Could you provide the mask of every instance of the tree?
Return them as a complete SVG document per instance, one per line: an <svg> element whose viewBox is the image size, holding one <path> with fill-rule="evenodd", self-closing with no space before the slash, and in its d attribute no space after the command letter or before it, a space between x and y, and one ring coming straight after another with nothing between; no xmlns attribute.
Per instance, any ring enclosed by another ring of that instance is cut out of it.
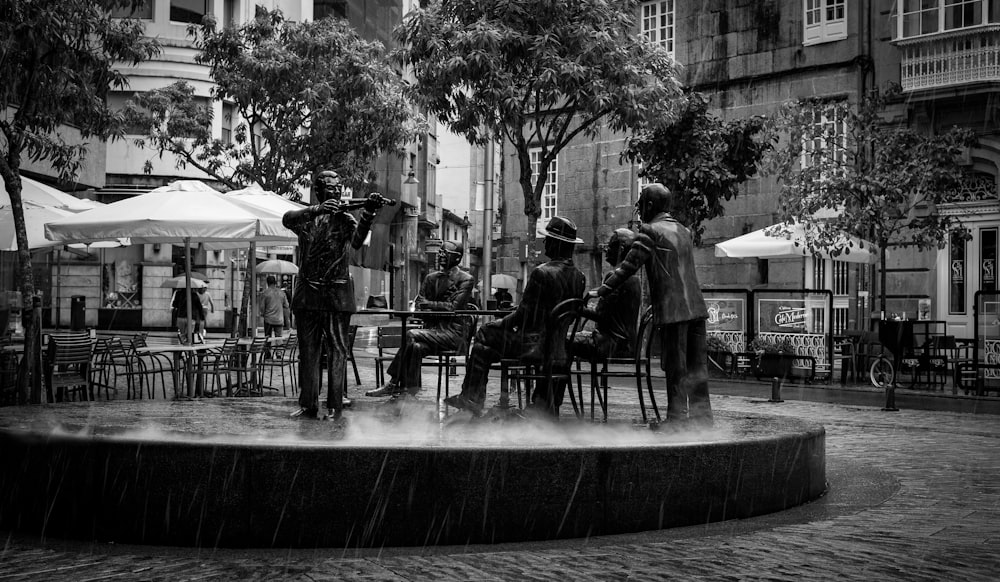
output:
<svg viewBox="0 0 1000 582"><path fill-rule="evenodd" d="M971 130L955 128L936 134L922 134L904 125L888 123L883 115L899 93L898 87L891 86L885 90L873 90L852 107L849 103L805 100L785 104L774 121L774 128L789 137L766 161L764 172L777 176L780 184L780 217L786 221L797 220L807 225L809 250L826 249L835 257L851 251L844 233L870 240L878 247L880 270L880 309L884 314L886 307L886 249L891 245L900 248L913 247L923 250L943 247L954 232L966 232L956 217L937 212L937 206L947 201L964 176L958 159L976 142Z"/></svg>
<svg viewBox="0 0 1000 582"><path fill-rule="evenodd" d="M596 136L604 122L612 131L635 130L668 116L680 93L674 63L666 50L635 34L635 0L439 0L411 13L395 31L401 46L393 56L411 70L417 82L412 88L416 99L456 133L479 145L491 139L507 139L517 153L520 183L532 237L541 213L540 201L548 169L560 151L578 136ZM531 148L541 148L537 159L539 179L533 183Z"/></svg>
<svg viewBox="0 0 1000 582"><path fill-rule="evenodd" d="M366 179L377 154L397 149L415 137L418 124L404 95L402 82L386 61L381 43L363 41L345 20L330 18L301 23L286 21L280 11L268 11L258 7L255 18L241 27L217 30L215 21L207 17L201 25L188 28L201 52L195 60L210 67L214 98L233 103L240 120L226 120L233 125L231 140L212 137L210 108L194 96L194 88L183 82L138 95L127 108L130 121L147 136L136 140L137 145L174 154L178 168L193 166L234 190L256 182L265 189L298 199L298 188L309 186L313 170L335 169L350 183L359 184Z"/></svg>
<svg viewBox="0 0 1000 582"><path fill-rule="evenodd" d="M773 141L766 129L766 119L758 116L726 122L708 112L708 102L700 93L690 93L675 118L629 138L622 159L643 164L640 175L650 181L662 183L673 191L682 195L687 204L688 221L698 243L704 231L703 222L724 215L723 202L730 200L738 194L740 184L757 174L757 169L765 154L773 148Z"/></svg>
<svg viewBox="0 0 1000 582"><path fill-rule="evenodd" d="M109 8L129 5L125 0L79 0L72 2L53 2L46 0L0 0L0 164L0 172L11 200L17 241L20 284L24 305L25 353L18 388L19 400L28 399L29 374L34 372L39 342L36 317L30 317L34 286L22 204L20 170L22 155L33 162L47 160L64 179L72 178L80 168L89 144L66 141L67 126L72 126L83 140L117 138L123 134L122 116L108 109L105 98L110 90L125 87L128 79L114 67L120 63L136 64L156 54L158 47L155 41L143 37L143 25L137 20L111 18ZM31 401L40 402L40 394L32 390Z"/></svg>

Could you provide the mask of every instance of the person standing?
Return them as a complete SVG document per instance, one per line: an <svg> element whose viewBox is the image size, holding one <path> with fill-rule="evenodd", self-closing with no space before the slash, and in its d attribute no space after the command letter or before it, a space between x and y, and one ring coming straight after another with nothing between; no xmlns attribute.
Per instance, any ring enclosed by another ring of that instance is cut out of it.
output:
<svg viewBox="0 0 1000 582"><path fill-rule="evenodd" d="M288 319L290 306L286 294L277 287L277 279L272 275L267 275L266 280L267 288L261 292L259 300L260 314L264 323L264 337L279 337L283 335L285 323Z"/></svg>
<svg viewBox="0 0 1000 582"><path fill-rule="evenodd" d="M207 330L207 313L214 313L214 303L210 294L207 289L208 282L206 280L206 286L197 288L198 298L202 306L202 317L196 324L195 334L202 343L204 340L204 335Z"/></svg>
<svg viewBox="0 0 1000 582"><path fill-rule="evenodd" d="M318 418L323 347L325 343L329 357L328 362L327 419L337 419L342 416L350 317L356 311L353 283L348 270L350 253L362 246L383 198L373 193L365 203L360 222L348 212L341 209L342 186L337 172L327 170L316 174L313 184L314 204L301 210L287 211L283 217L283 224L298 235L300 268L291 303L299 336L299 410L293 413L293 417Z"/></svg>
<svg viewBox="0 0 1000 582"><path fill-rule="evenodd" d="M637 213L642 222L637 238L630 248L624 260L599 288L588 293L592 297L605 297L610 295L641 268L645 267L649 284L655 329L661 339L661 367L665 373L667 393L667 420L679 426L683 422L700 427L710 427L713 423L708 385L706 331L707 309L696 275L693 254L693 236L683 223L684 213L677 196L662 184L654 183L643 187L637 205Z"/></svg>
<svg viewBox="0 0 1000 582"><path fill-rule="evenodd" d="M184 289L179 289L174 295L172 303L172 308L175 312L177 319L177 325L180 336L182 342L187 342L189 332L197 333L199 324L205 320L204 311L197 288L191 288L190 293L190 303L192 312L189 318L188 309L188 303Z"/></svg>
<svg viewBox="0 0 1000 582"><path fill-rule="evenodd" d="M586 278L573 262L574 246L584 241L576 237L577 229L575 224L567 218L554 216L539 234L545 235L544 250L550 260L536 267L530 274L520 302L514 311L502 318L482 325L476 333L461 392L444 400L450 406L472 412L476 416L482 414L486 395L486 386L491 364L506 358L527 358L538 351L545 336L547 318L556 305L567 299L580 299L586 291ZM531 399L535 407L556 416L566 387L561 383L551 386L546 382L537 382Z"/></svg>
<svg viewBox="0 0 1000 582"><path fill-rule="evenodd" d="M390 380L384 387L366 392L366 396L400 396L404 394L415 396L421 388L421 362L424 357L450 350L462 350L466 345L471 322L469 317L435 316L435 312L441 313L468 309L476 279L459 266L464 253L463 247L457 243L450 241L444 243L437 253L437 270L427 275L415 300L416 310L422 312L423 329L408 329L404 348L397 351L387 370Z"/></svg>

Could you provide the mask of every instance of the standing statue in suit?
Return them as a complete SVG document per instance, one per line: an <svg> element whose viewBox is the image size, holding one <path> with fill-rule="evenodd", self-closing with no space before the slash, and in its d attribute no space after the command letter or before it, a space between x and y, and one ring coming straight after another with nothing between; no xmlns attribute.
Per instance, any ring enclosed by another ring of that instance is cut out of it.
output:
<svg viewBox="0 0 1000 582"><path fill-rule="evenodd" d="M317 203L300 210L287 211L283 217L283 225L299 235L300 269L290 306L297 322L300 356L299 366L300 408L291 416L318 419L323 345L325 341L329 356L328 364L327 418L336 419L342 415L350 319L356 310L353 283L348 270L350 253L362 246L381 203L377 195L370 196L363 209L360 222L351 214L341 209L342 184L335 171L321 171L314 177L313 198Z"/></svg>
<svg viewBox="0 0 1000 582"><path fill-rule="evenodd" d="M403 348L397 351L387 370L390 380L384 387L366 392L366 396L398 396L406 394L414 397L421 388L421 361L426 356L452 350L464 351L468 339L469 327L472 323L470 316L434 316L435 312L450 312L470 309L470 301L475 283L474 277L459 266L464 253L463 245L449 241L444 243L437 253L437 270L427 275L415 300L415 309L421 313L424 328L407 330L407 337Z"/></svg>
<svg viewBox="0 0 1000 582"><path fill-rule="evenodd" d="M482 414L486 395L486 385L491 364L505 358L529 358L538 351L545 336L546 321L551 311L564 300L582 298L586 288L586 278L573 262L574 247L584 241L576 237L577 226L567 218L555 216L540 233L545 236L545 253L551 260L536 267L529 276L520 302L515 310L501 319L482 325L476 333L473 348L469 359L461 393L444 400L448 405L469 411L478 416ZM535 406L556 416L562 400L565 384L550 386L544 382L538 382L531 400Z"/></svg>
<svg viewBox="0 0 1000 582"><path fill-rule="evenodd" d="M653 321L661 341L661 367L665 371L668 409L667 420L679 424L683 421L696 426L712 426L712 414L708 385L706 342L706 321L708 314L696 275L693 254L693 238L689 230L677 219L683 219L683 211L676 196L662 184L654 183L643 187L637 205L637 212L642 222L638 236L622 263L604 282L600 288L590 292L590 296L603 297L612 293L644 266L648 277L653 313Z"/></svg>

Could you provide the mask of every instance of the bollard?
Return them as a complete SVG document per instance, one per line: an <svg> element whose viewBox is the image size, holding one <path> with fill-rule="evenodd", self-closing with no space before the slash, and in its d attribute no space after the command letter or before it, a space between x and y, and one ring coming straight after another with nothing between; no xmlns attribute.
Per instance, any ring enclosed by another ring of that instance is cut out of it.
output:
<svg viewBox="0 0 1000 582"><path fill-rule="evenodd" d="M784 402L781 398L781 386L782 382L780 378L774 377L771 383L771 397L767 402L778 403Z"/></svg>
<svg viewBox="0 0 1000 582"><path fill-rule="evenodd" d="M896 411L900 410L895 406L895 387L893 383L889 383L886 387L886 401L885 406L880 410L885 411Z"/></svg>

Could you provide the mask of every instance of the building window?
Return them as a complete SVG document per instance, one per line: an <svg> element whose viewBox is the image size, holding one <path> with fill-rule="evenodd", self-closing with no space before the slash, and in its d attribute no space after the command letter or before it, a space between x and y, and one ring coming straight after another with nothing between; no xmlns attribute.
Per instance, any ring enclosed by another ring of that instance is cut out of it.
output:
<svg viewBox="0 0 1000 582"><path fill-rule="evenodd" d="M994 228L980 230L980 290L985 291L994 292L998 289L997 278L998 242L998 229Z"/></svg>
<svg viewBox="0 0 1000 582"><path fill-rule="evenodd" d="M557 178L558 175L557 160L554 159L549 165L541 197L541 220L546 222L557 214L558 185ZM535 184L540 177L541 156L542 152L541 148L533 148L529 151L531 158L532 182Z"/></svg>
<svg viewBox="0 0 1000 582"><path fill-rule="evenodd" d="M951 236L950 247L949 300L949 314L966 314L965 304L966 296L966 240L963 232L956 232Z"/></svg>
<svg viewBox="0 0 1000 582"><path fill-rule="evenodd" d="M666 49L672 58L674 55L675 25L674 16L674 0L659 0L641 3L640 32L651 42L655 43Z"/></svg>
<svg viewBox="0 0 1000 582"><path fill-rule="evenodd" d="M817 103L812 109L813 129L803 137L801 167L806 168L820 161L830 161L834 163L841 164L845 162L847 145L846 141L847 131L844 107L843 102Z"/></svg>
<svg viewBox="0 0 1000 582"><path fill-rule="evenodd" d="M849 295L849 263L842 261L833 261L833 291L835 295L844 296Z"/></svg>
<svg viewBox="0 0 1000 582"><path fill-rule="evenodd" d="M196 24L200 24L203 18L208 12L208 0L171 0L170 5L170 21L175 22Z"/></svg>
<svg viewBox="0 0 1000 582"><path fill-rule="evenodd" d="M1000 22L1000 3L996 0L904 0L900 3L901 9L896 9L896 38L909 38L941 32L975 27Z"/></svg>
<svg viewBox="0 0 1000 582"><path fill-rule="evenodd" d="M128 18L152 20L153 16L153 0L142 0L134 6L128 5L114 7L111 11L111 16L115 18Z"/></svg>
<svg viewBox="0 0 1000 582"><path fill-rule="evenodd" d="M235 108L233 104L223 102L222 107L221 132L221 138L222 142L228 145L232 144L232 130L235 112Z"/></svg>
<svg viewBox="0 0 1000 582"><path fill-rule="evenodd" d="M826 289L826 271L827 263L826 259L820 258L815 258L813 264L813 282L812 289Z"/></svg>
<svg viewBox="0 0 1000 582"><path fill-rule="evenodd" d="M238 24L238 16L237 12L238 4L238 0L224 0L222 9L223 11L222 20L223 28L228 29L235 28Z"/></svg>
<svg viewBox="0 0 1000 582"><path fill-rule="evenodd" d="M314 15L314 19L317 20L327 17L340 18L347 18L347 0L315 0L313 4Z"/></svg>
<svg viewBox="0 0 1000 582"><path fill-rule="evenodd" d="M107 105L110 110L115 111L120 111L125 108L128 102L135 99L137 94L131 92L127 93L123 92L109 92L107 96ZM146 135L146 127L134 122L128 122L124 128L125 135Z"/></svg>
<svg viewBox="0 0 1000 582"><path fill-rule="evenodd" d="M810 45L847 39L846 15L846 0L804 0L804 45Z"/></svg>

